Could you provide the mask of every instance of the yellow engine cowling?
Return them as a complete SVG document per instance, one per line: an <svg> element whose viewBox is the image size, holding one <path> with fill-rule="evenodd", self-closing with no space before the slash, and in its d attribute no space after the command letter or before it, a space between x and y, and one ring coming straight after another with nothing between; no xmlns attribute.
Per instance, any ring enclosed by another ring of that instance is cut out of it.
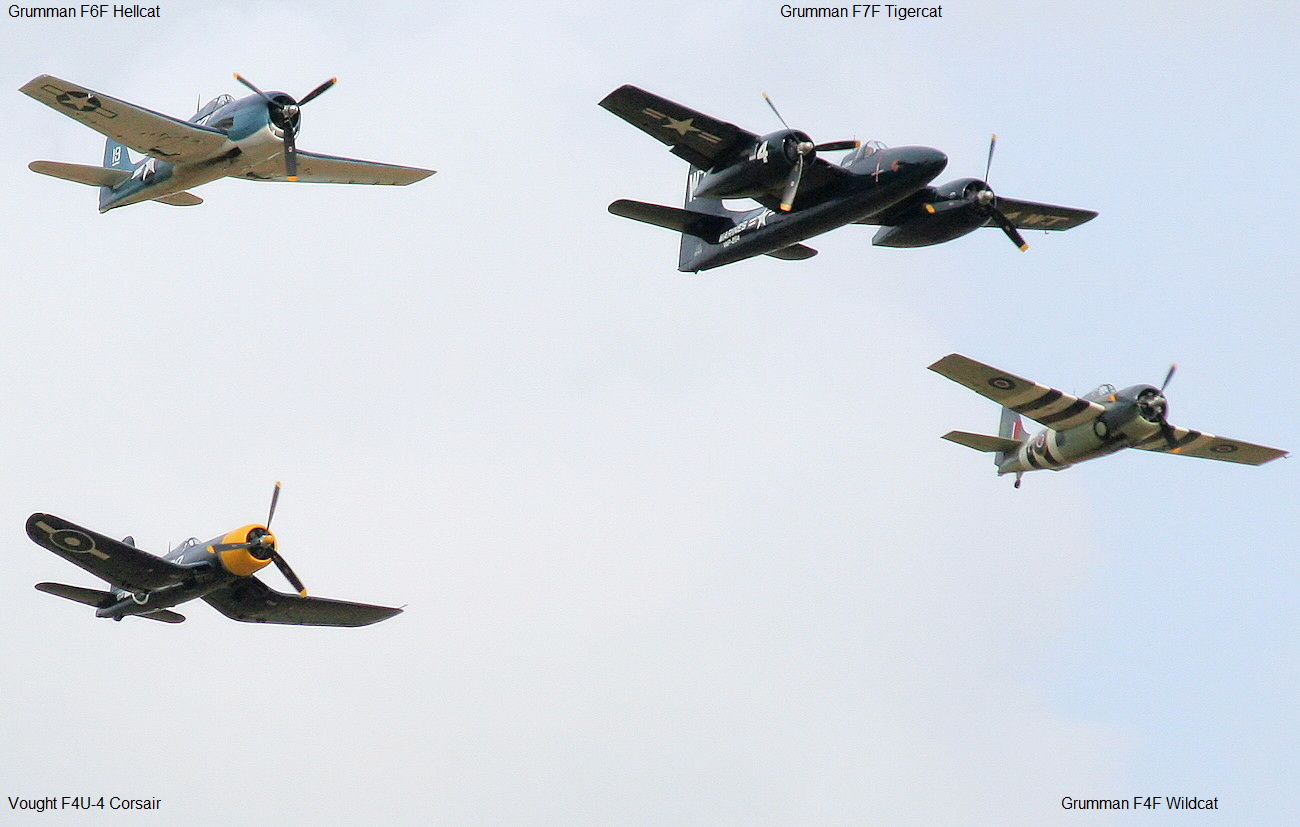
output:
<svg viewBox="0 0 1300 827"><path fill-rule="evenodd" d="M264 526L253 524L236 529L209 543L210 548L225 544L237 544L262 540L262 547L228 549L215 551L223 567L232 574L243 577L250 576L271 563L271 553L275 548L275 538Z"/></svg>

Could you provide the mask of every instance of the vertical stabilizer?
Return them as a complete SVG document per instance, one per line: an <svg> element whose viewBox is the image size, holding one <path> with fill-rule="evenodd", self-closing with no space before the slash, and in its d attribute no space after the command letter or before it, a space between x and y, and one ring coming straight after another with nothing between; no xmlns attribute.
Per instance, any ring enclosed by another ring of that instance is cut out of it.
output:
<svg viewBox="0 0 1300 827"><path fill-rule="evenodd" d="M134 170L134 165L130 159L128 149L110 138L106 142L102 166L109 169L117 169L131 174ZM99 206L101 213L113 198L113 187L99 187Z"/></svg>
<svg viewBox="0 0 1300 827"><path fill-rule="evenodd" d="M1012 439L1018 442L1024 442L1026 434L1019 414L1008 408L1004 407L1002 409L998 435L1003 438ZM995 456L995 464L999 466L1008 458L1006 452L997 452Z"/></svg>
<svg viewBox="0 0 1300 827"><path fill-rule="evenodd" d="M691 165L687 178L684 205L687 210L692 212L727 217L734 225L736 213L727 209L721 200L708 198L695 198L694 193L700 180L705 172ZM697 262L713 248L718 247L698 237L682 233L680 242L678 270L685 272L696 272L700 269Z"/></svg>

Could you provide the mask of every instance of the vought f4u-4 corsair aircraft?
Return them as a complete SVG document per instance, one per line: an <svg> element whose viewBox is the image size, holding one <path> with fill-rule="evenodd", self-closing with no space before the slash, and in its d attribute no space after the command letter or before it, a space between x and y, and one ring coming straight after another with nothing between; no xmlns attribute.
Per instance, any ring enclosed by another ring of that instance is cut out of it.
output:
<svg viewBox="0 0 1300 827"><path fill-rule="evenodd" d="M952 240L985 226L997 226L1022 250L1027 248L1019 229L1066 230L1092 219L1096 212L998 197L984 180L962 178L935 188L927 185L946 167L947 157L936 149L921 146L889 147L880 142L838 141L816 144L807 134L787 127L762 137L628 84L609 94L600 105L665 144L690 164L684 209L627 200L614 201L610 213L681 232L679 271L698 272L763 254L786 260L806 259L817 253L801 241L847 224L879 225L872 244L893 247L921 247ZM747 211L729 211L722 199L753 199L763 206ZM849 150L838 165L825 161L818 153ZM782 126L786 122L767 99Z"/></svg>
<svg viewBox="0 0 1300 827"><path fill-rule="evenodd" d="M1168 407L1164 392L1177 366L1171 367L1161 387L1138 385L1119 390L1106 383L1080 398L1030 381L957 354L951 354L930 365L930 369L1004 406L998 437L951 430L943 438L978 451L994 453L998 475L1014 473L1019 489L1023 472L1040 469L1061 470L1071 465L1130 447L1173 454L1257 465L1288 455L1285 451L1230 439L1171 425L1167 420ZM1021 413L1046 427L1031 438L1021 426Z"/></svg>
<svg viewBox="0 0 1300 827"><path fill-rule="evenodd" d="M235 78L256 94L238 100L227 94L213 99L186 122L114 98L49 75L41 75L21 87L22 92L108 137L102 167L47 161L33 161L28 167L36 172L100 188L99 212L150 200L176 206L194 206L203 200L187 190L226 176L261 181L295 181L329 183L406 185L426 178L434 171L300 151L296 147L301 107L334 85L332 78L298 100L283 92L265 93L237 74ZM128 149L147 156L136 162L130 161Z"/></svg>
<svg viewBox="0 0 1300 827"><path fill-rule="evenodd" d="M171 607L199 597L228 617L239 621L296 625L331 626L363 626L389 618L403 609L308 596L302 583L278 551L276 539L269 529L281 487L276 483L266 524L245 526L203 543L191 537L160 558L135 547L132 537L118 541L48 514L36 513L28 519L26 529L31 540L109 583L112 588L104 591L56 583L36 583L37 590L96 607L96 616L119 621L128 614L175 624L186 619ZM299 594L295 595L275 591L253 575L273 561Z"/></svg>

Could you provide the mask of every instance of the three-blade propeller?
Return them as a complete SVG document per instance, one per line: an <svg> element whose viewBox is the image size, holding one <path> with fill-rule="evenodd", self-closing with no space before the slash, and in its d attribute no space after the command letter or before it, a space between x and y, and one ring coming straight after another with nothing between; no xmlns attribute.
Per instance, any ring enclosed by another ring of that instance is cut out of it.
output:
<svg viewBox="0 0 1300 827"><path fill-rule="evenodd" d="M780 206L781 211L791 211L802 176L806 157L810 159L818 151L839 151L859 148L860 140L843 140L817 144L807 141L798 141L795 145L797 161L787 178L782 191ZM762 96L786 130L791 130L765 91Z"/></svg>
<svg viewBox="0 0 1300 827"><path fill-rule="evenodd" d="M271 122L282 130L287 181L298 181L295 136L299 124L301 107L329 89L337 82L337 78L332 78L319 85L300 100L295 100L289 95L282 93L273 97L264 92L236 72L234 78L266 101Z"/></svg>
<svg viewBox="0 0 1300 827"><path fill-rule="evenodd" d="M1149 389L1140 396L1138 402L1145 418L1156 422L1169 448L1175 447L1176 441L1176 434L1173 428L1167 421L1168 405L1164 392L1171 380L1176 370L1177 364L1172 364L1163 382L1158 391L1153 392Z"/></svg>
<svg viewBox="0 0 1300 827"><path fill-rule="evenodd" d="M961 205L969 205L979 213L991 219L1021 251L1027 250L1028 245L1015 226L998 207L996 195L987 182L996 144L997 137L995 133L991 137L987 159L985 175L982 181L968 185L963 200L955 203ZM932 214L938 212L933 204L926 204L925 209Z"/></svg>
<svg viewBox="0 0 1300 827"><path fill-rule="evenodd" d="M251 529L246 542L217 544L211 547L214 552L219 552L237 549L249 549L253 557L262 560L271 560L300 595L305 597L307 593L304 584L277 550L274 536L270 533L270 526L277 506L281 485L276 481L265 526Z"/></svg>

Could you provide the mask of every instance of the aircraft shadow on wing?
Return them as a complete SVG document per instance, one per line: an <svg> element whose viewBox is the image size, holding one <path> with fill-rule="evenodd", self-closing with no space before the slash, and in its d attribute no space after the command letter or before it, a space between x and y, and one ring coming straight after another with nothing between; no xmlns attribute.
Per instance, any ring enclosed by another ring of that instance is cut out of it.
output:
<svg viewBox="0 0 1300 827"><path fill-rule="evenodd" d="M998 474L1015 474L1015 487L1019 488L1023 472L1044 469L1058 471L1080 462L1132 448L1257 466L1286 455L1285 451L1175 426L1167 422L1168 403L1164 393L1177 367L1170 368L1161 386L1138 385L1119 390L1107 383L1082 396L1075 396L1031 381L955 353L937 361L928 368L1003 406L998 436L958 431L947 432L943 438L977 451L993 453ZM1030 436L1021 425L1021 414L1044 426L1044 430Z"/></svg>
<svg viewBox="0 0 1300 827"><path fill-rule="evenodd" d="M889 147L878 141L840 140L817 144L806 133L789 128L769 98L768 102L784 129L761 136L628 84L608 94L599 105L668 146L671 152L689 163L684 209L622 199L609 205L613 214L681 232L678 270L695 273L762 254L785 260L807 259L817 252L800 242L846 224L879 225L873 245L895 247L921 247L952 240L986 226L997 226L1022 250L1028 248L1019 229L1066 230L1091 220L1097 212L996 196L984 179L962 178L937 187L928 185L946 167L947 157L938 150L921 146ZM762 207L735 212L724 205L724 199L754 199ZM839 164L830 163L818 153L846 152ZM996 135L988 150L991 165Z"/></svg>
<svg viewBox="0 0 1300 827"><path fill-rule="evenodd" d="M107 582L111 588L102 590L49 582L36 584L38 590L95 607L97 617L121 620L129 615L176 624L186 619L172 608L190 600L201 599L229 618L247 622L319 626L365 626L399 614L403 609L308 596L302 582L279 553L276 537L269 531L281 488L277 482L265 524L253 524L235 529L205 543L191 537L160 557L136 548L132 537L116 540L49 514L33 513L25 526L29 537L37 544ZM273 590L254 575L272 562L299 593L289 594Z"/></svg>
<svg viewBox="0 0 1300 827"><path fill-rule="evenodd" d="M433 175L432 170L334 156L298 150L295 141L301 125L301 108L335 84L335 78L325 82L299 100L283 92L264 92L236 73L235 78L256 94L239 99L222 94L202 107L186 122L48 75L37 76L19 89L25 94L108 137L101 167L50 161L33 161L28 167L35 172L100 188L99 212L150 200L174 206L194 206L203 200L188 190L226 176L250 180L385 185L406 185ZM132 162L128 149L145 157Z"/></svg>

